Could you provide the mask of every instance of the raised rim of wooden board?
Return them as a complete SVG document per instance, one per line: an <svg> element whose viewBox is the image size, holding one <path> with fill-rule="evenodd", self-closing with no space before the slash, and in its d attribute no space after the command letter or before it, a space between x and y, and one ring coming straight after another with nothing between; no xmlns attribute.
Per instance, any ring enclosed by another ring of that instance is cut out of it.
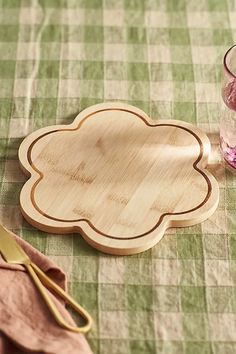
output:
<svg viewBox="0 0 236 354"><path fill-rule="evenodd" d="M34 132L24 139L19 149L19 158L22 169L30 178L23 186L20 197L21 210L26 220L34 226L44 231L63 234L75 232L79 232L90 244L101 251L113 254L131 254L143 251L151 247L159 241L167 228L171 227L188 226L198 223L208 218L215 210L218 204L219 198L219 188L217 182L210 172L205 169L211 149L209 140L206 135L199 129L191 124L185 122L173 120L167 120L153 121L141 110L130 105L111 102L113 103L104 103L92 106L80 112L73 122L69 125L56 125L40 129ZM33 145L46 135L64 130L78 130L85 120L97 113L109 110L117 110L126 111L133 114L140 119L147 125L151 127L164 126L173 126L185 130L193 135L198 142L201 152L193 164L193 168L201 174L206 180L208 187L207 195L203 201L196 207L190 210L177 213L164 213L153 228L142 234L132 237L122 238L122 247L120 244L120 238L105 234L99 230L87 219L67 220L57 219L48 215L37 207L33 195L35 187L43 177L43 173L37 169L34 165L31 158L31 152ZM198 212L201 208L201 217ZM99 243L96 241L99 234ZM124 243L128 244L124 248Z"/></svg>

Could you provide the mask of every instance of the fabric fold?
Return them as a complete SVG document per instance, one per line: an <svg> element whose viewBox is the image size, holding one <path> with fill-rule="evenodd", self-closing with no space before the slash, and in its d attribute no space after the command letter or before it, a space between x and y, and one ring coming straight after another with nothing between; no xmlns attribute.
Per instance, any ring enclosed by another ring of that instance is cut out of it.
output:
<svg viewBox="0 0 236 354"><path fill-rule="evenodd" d="M57 324L40 295L29 275L22 265L8 264L0 255L0 354L22 354L26 353L65 354L92 354L84 335L71 332L62 328ZM34 263L39 267L60 286L64 289L66 288L66 277L63 271L59 268L49 259L19 237L12 233L12 235ZM74 325L75 323L67 310L63 302L50 293L59 310L67 321Z"/></svg>

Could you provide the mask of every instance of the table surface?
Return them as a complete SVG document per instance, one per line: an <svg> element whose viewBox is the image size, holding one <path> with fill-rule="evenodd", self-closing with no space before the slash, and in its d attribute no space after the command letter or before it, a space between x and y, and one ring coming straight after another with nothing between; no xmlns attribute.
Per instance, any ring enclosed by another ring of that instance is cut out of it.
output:
<svg viewBox="0 0 236 354"><path fill-rule="evenodd" d="M218 146L219 119L221 114L220 91L223 53L236 41L236 3L232 0L73 0L60 0L22 1L0 1L0 172L1 176L0 201L0 219L5 226L19 234L63 268L68 275L71 294L90 311L94 319L93 329L87 337L95 354L150 354L154 353L171 354L234 354L236 349L236 179L221 161ZM116 257L103 254L93 249L77 234L64 236L47 234L33 228L22 218L19 207L19 193L26 178L20 170L17 155L19 144L26 135L36 129L53 124L68 123L84 108L97 102L117 100L134 105L142 109L154 119L180 119L196 124L209 134L213 149L209 169L216 177L220 185L220 204L213 216L200 225L181 229L173 229L152 249L139 255L124 257Z"/></svg>

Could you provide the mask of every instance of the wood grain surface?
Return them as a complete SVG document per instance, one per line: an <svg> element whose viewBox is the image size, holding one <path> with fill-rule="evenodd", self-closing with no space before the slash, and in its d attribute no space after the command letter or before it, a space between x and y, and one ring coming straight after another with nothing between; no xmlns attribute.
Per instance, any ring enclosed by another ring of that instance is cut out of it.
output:
<svg viewBox="0 0 236 354"><path fill-rule="evenodd" d="M93 246L102 251L114 254L126 255L143 251L151 247L159 241L168 227L188 226L201 222L210 216L217 207L219 196L219 189L215 178L205 169L210 151L210 144L206 135L197 128L185 122L173 120L165 121L153 121L143 112L137 108L119 103L105 103L90 107L80 113L71 125L52 126L38 130L24 139L19 150L19 157L22 168L30 177L22 189L20 199L22 213L29 222L36 227L47 232L62 233L79 232Z"/></svg>

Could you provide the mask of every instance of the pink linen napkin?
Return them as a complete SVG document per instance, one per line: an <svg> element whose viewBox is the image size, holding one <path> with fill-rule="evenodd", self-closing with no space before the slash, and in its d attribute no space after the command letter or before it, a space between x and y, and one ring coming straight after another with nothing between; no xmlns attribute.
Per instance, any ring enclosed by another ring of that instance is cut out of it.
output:
<svg viewBox="0 0 236 354"><path fill-rule="evenodd" d="M44 302L29 275L21 265L13 265L6 263L0 254L0 354L22 354L26 353L65 354L92 354L91 350L84 336L61 328L55 321ZM66 284L66 275L53 262L16 235L12 234L16 240L29 256L32 261L39 267L60 286L65 290ZM68 322L74 325L74 322L67 310L64 303L52 295L55 302L58 308Z"/></svg>

